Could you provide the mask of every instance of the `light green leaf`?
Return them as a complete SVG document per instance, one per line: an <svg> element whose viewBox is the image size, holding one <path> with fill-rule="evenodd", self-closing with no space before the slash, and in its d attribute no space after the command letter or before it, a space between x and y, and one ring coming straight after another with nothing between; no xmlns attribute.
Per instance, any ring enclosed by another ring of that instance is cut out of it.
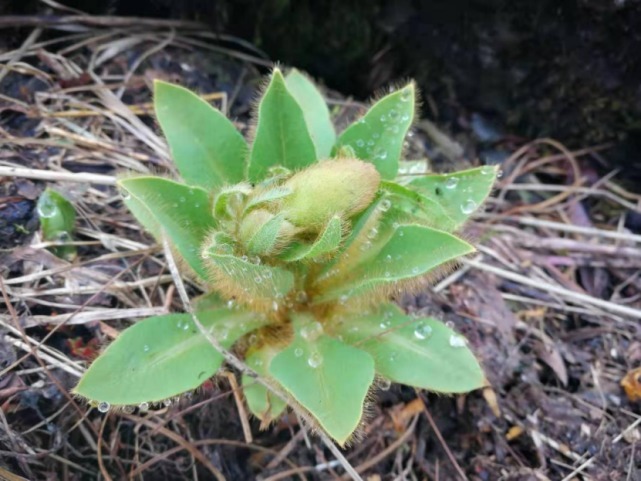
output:
<svg viewBox="0 0 641 481"><path fill-rule="evenodd" d="M76 394L91 400L108 403L114 406L158 402L196 388L214 374L222 364L223 358L199 331L189 314L172 314L145 319L135 324L123 332L90 367L74 390ZM198 312L198 319L225 348L230 348L239 337L262 326L265 322L253 313L224 309Z"/></svg>
<svg viewBox="0 0 641 481"><path fill-rule="evenodd" d="M448 174L423 176L417 177L410 182L407 187L413 189L423 197L426 210L434 220L434 225L445 231L453 231L457 229L481 206L488 196L496 179L497 167L491 166L482 167ZM433 206L438 205L438 209Z"/></svg>
<svg viewBox="0 0 641 481"><path fill-rule="evenodd" d="M123 197L125 203L140 223L160 241L163 229L178 252L198 275L204 278L206 273L200 254L201 246L206 236L215 226L215 222L210 212L210 203L208 195L203 189L196 187L191 187L158 177L139 177L119 180L119 186L124 190Z"/></svg>
<svg viewBox="0 0 641 481"><path fill-rule="evenodd" d="M265 426L278 417L283 412L287 405L283 400L276 396L263 385L256 381L253 377L243 374L242 381L243 391L249 408L252 413L262 421L261 426ZM280 350L268 345L264 345L257 349L250 350L245 359L247 365L264 379L273 382L268 372L268 367L272 359Z"/></svg>
<svg viewBox="0 0 641 481"><path fill-rule="evenodd" d="M207 248L203 253L211 267L209 271L214 276L214 284L224 289L230 293L244 293L246 298L256 302L271 302L284 297L294 287L294 277L292 273L281 268L262 264L255 264L246 259L219 253L213 248Z"/></svg>
<svg viewBox="0 0 641 481"><path fill-rule="evenodd" d="M157 80L154 84L154 108L159 123L166 137L175 163L182 177L187 184L200 186L209 191L224 184L240 182L244 177L248 148L243 137L223 114L192 92L182 87Z"/></svg>
<svg viewBox="0 0 641 481"><path fill-rule="evenodd" d="M219 220L234 216L235 211L235 207L239 207L243 203L245 199L252 191L252 189L250 185L246 183L241 183L225 187L218 191L214 199L213 208L213 212L215 216Z"/></svg>
<svg viewBox="0 0 641 481"><path fill-rule="evenodd" d="M381 285L394 283L399 281L424 275L440 265L459 257L473 252L474 248L470 244L448 233L417 225L400 225L394 230L392 235L380 250L373 248L376 254L363 253L363 261L353 269L347 278L342 279L324 290L315 300L320 302L346 295L351 296L361 294Z"/></svg>
<svg viewBox="0 0 641 481"><path fill-rule="evenodd" d="M60 243L73 241L72 236L75 230L76 211L71 203L63 196L54 190L47 188L41 195L38 200L37 207L43 238L46 241L60 242ZM49 249L57 256L69 260L73 260L77 254L75 245L59 245Z"/></svg>
<svg viewBox="0 0 641 481"><path fill-rule="evenodd" d="M266 91L259 104L256 134L251 153L248 174L250 181L261 181L268 173L271 166L280 165L288 169L296 170L316 162L316 152L314 144L307 127L303 111L293 96L289 93L281 72L275 69Z"/></svg>
<svg viewBox="0 0 641 481"><path fill-rule="evenodd" d="M415 85L411 83L403 88L386 96L374 104L364 116L346 129L339 137L335 147L335 151L346 145L350 146L354 151L359 159L370 161L375 165L383 179L393 180L397 175L404 139L413 121L415 110Z"/></svg>
<svg viewBox="0 0 641 481"><path fill-rule="evenodd" d="M356 345L373 356L375 360L377 373L392 381L433 391L444 393L463 393L486 386L487 382L479 364L463 337L434 318L414 318L403 314L397 306L386 305L375 314L346 317L332 329L332 333L341 336L344 341Z"/></svg>
<svg viewBox="0 0 641 481"><path fill-rule="evenodd" d="M249 198L245 206L245 214L252 209L266 203L273 202L285 198L293 193L292 189L286 186L276 186L260 191Z"/></svg>
<svg viewBox="0 0 641 481"><path fill-rule="evenodd" d="M336 140L336 135L327 105L321 93L314 84L308 77L297 70L293 68L287 75L285 79L288 90L296 100L301 107L303 111L309 132L314 142L316 149L316 155L318 159L325 159L329 157L333 146Z"/></svg>
<svg viewBox="0 0 641 481"><path fill-rule="evenodd" d="M247 244L247 249L249 254L258 255L266 254L272 251L277 241L279 233L285 220L282 213L272 217L261 226L258 229Z"/></svg>
<svg viewBox="0 0 641 481"><path fill-rule="evenodd" d="M296 261L304 259L313 259L334 251L339 248L342 237L342 220L337 215L330 220L325 228L318 237L312 244L297 244L282 254L280 258L288 262Z"/></svg>
<svg viewBox="0 0 641 481"><path fill-rule="evenodd" d="M295 325L297 332L295 339L288 347L273 358L269 366L269 372L293 397L319 421L321 427L342 446L355 431L362 419L364 400L374 378L374 361L369 354L318 332L311 321L296 321ZM305 329L309 333L304 337ZM313 331L318 334L310 335Z"/></svg>

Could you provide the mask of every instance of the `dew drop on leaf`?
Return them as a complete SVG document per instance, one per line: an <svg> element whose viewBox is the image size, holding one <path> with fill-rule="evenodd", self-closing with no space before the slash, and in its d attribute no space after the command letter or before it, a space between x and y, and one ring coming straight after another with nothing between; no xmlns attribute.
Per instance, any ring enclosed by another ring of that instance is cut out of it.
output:
<svg viewBox="0 0 641 481"><path fill-rule="evenodd" d="M471 214L477 207L477 205L475 201L471 199L468 199L465 203L461 205L461 212L464 214Z"/></svg>
<svg viewBox="0 0 641 481"><path fill-rule="evenodd" d="M418 275L420 270L419 269L418 267L413 267L412 270L412 274L417 275Z"/></svg>
<svg viewBox="0 0 641 481"><path fill-rule="evenodd" d="M172 405L172 400L170 399L165 399L163 402L164 406L168 407Z"/></svg>
<svg viewBox="0 0 641 481"><path fill-rule="evenodd" d="M294 351L295 358L296 357L301 357L303 354L303 349L301 348L296 348Z"/></svg>
<svg viewBox="0 0 641 481"><path fill-rule="evenodd" d="M145 353L146 352L149 352L150 348L149 345L144 345L143 349Z"/></svg>
<svg viewBox="0 0 641 481"><path fill-rule="evenodd" d="M363 139L359 139L356 141L356 145L359 147L363 147L365 144L364 140Z"/></svg>
<svg viewBox="0 0 641 481"><path fill-rule="evenodd" d="M391 205L391 201L389 199L385 199L381 201L380 206L380 210L384 212L388 211L390 209Z"/></svg>
<svg viewBox="0 0 641 481"><path fill-rule="evenodd" d="M391 382L389 379L383 378L381 379L379 379L378 384L381 390L385 391L389 390L391 386Z"/></svg>
<svg viewBox="0 0 641 481"><path fill-rule="evenodd" d="M417 339L422 340L428 339L432 333L432 327L424 322L419 322L415 327L414 331L414 335Z"/></svg>
<svg viewBox="0 0 641 481"><path fill-rule="evenodd" d="M149 405L147 402L143 402L139 404L138 407L140 413L146 413L149 409Z"/></svg>
<svg viewBox="0 0 641 481"><path fill-rule="evenodd" d="M110 404L107 402L103 401L98 404L98 411L102 413L106 413L108 412L110 408Z"/></svg>
<svg viewBox="0 0 641 481"><path fill-rule="evenodd" d="M450 177L446 180L445 185L445 187L448 189L455 189L459 182L459 179L456 177Z"/></svg>
<svg viewBox="0 0 641 481"><path fill-rule="evenodd" d="M322 325L318 322L314 322L310 324L303 327L300 332L301 337L310 342L314 341L323 333L323 329Z"/></svg>
<svg viewBox="0 0 641 481"><path fill-rule="evenodd" d="M402 90L401 95L400 97L401 101L406 102L410 100L411 98L411 92L409 88L406 88Z"/></svg>
<svg viewBox="0 0 641 481"><path fill-rule="evenodd" d="M394 121L398 119L399 117L399 113L397 110L393 109L391 111L390 109L389 115L388 113L390 119Z"/></svg>
<svg viewBox="0 0 641 481"><path fill-rule="evenodd" d="M126 414L132 414L134 411L134 406L129 406L123 406L123 412Z"/></svg>
<svg viewBox="0 0 641 481"><path fill-rule="evenodd" d="M309 357L307 361L309 366L313 368L317 368L322 364L323 360L322 356L318 353L312 353Z"/></svg>
<svg viewBox="0 0 641 481"><path fill-rule="evenodd" d="M465 347L466 343L466 339L461 336L454 334L452 334L449 339L449 343L451 347L459 348L461 347Z"/></svg>

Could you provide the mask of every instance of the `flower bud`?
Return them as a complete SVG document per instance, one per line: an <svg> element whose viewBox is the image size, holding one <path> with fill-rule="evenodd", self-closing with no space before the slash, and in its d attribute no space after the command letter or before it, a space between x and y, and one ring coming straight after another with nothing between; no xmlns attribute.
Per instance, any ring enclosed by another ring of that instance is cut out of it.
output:
<svg viewBox="0 0 641 481"><path fill-rule="evenodd" d="M339 215L344 218L348 218L364 210L373 200L380 183L380 176L373 164L368 163L355 159L336 159L323 161L297 173L283 184L292 189L292 194L284 199L282 205L282 211L287 219L297 226L303 229L317 229L323 226L335 215Z"/></svg>

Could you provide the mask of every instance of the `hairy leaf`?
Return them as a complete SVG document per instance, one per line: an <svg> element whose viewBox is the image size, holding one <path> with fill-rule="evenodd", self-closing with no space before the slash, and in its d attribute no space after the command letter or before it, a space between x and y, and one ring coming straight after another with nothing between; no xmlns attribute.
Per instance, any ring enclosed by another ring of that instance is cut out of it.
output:
<svg viewBox="0 0 641 481"><path fill-rule="evenodd" d="M352 317L347 317L333 327L333 334L341 336L343 340L371 354L375 360L377 373L392 381L443 393L463 393L485 386L487 382L480 366L463 337L434 318L415 318L405 315L397 306L387 305L374 314L364 316L359 314Z"/></svg>
<svg viewBox="0 0 641 481"><path fill-rule="evenodd" d="M295 323L297 330L296 338L288 347L273 358L269 366L269 371L295 399L317 419L324 430L343 446L361 422L365 398L374 378L374 362L371 356L363 351L347 345L333 338L318 332L318 326L309 321Z"/></svg>
<svg viewBox="0 0 641 481"><path fill-rule="evenodd" d="M205 249L204 255L211 266L210 272L214 278L214 286L228 297L235 296L262 303L275 301L284 297L294 287L294 277L291 272L278 267L254 263L245 258L241 258L231 255L221 254L212 249Z"/></svg>
<svg viewBox="0 0 641 481"><path fill-rule="evenodd" d="M290 262L305 259L313 259L336 250L340 245L342 237L342 220L337 215L330 220L325 228L318 237L312 244L297 244L283 253L280 257L284 260Z"/></svg>
<svg viewBox="0 0 641 481"><path fill-rule="evenodd" d="M372 162L376 167L383 179L393 180L397 175L404 139L413 121L415 109L415 85L411 83L403 88L386 96L374 104L363 117L351 125L340 135L336 144L336 150L346 145L351 147L360 159Z"/></svg>
<svg viewBox="0 0 641 481"><path fill-rule="evenodd" d="M255 139L251 151L248 173L250 181L260 181L267 175L271 166L279 165L293 170L310 165L316 161L316 149L307 127L303 111L296 100L288 90L284 79L280 71L276 68L272 74L271 81L259 104L258 113L258 120Z"/></svg>
<svg viewBox="0 0 641 481"><path fill-rule="evenodd" d="M38 199L37 208L42 231L43 239L47 241L52 241L61 243L72 241L72 235L75 229L76 212L72 204L63 196L54 190L47 188ZM57 256L69 260L73 260L76 256L76 247L73 245L62 245L49 248Z"/></svg>
<svg viewBox="0 0 641 481"><path fill-rule="evenodd" d="M196 388L215 373L224 359L199 331L189 314L171 314L148 318L137 323L124 331L89 368L73 392L90 400L116 405L134 405L145 402L158 402ZM225 348L229 348L241 336L263 325L265 321L252 313L225 309L198 312L197 317L203 325Z"/></svg>
<svg viewBox="0 0 641 481"><path fill-rule="evenodd" d="M124 190L124 202L142 225L154 235L157 239L161 240L162 231L166 232L173 245L194 271L200 276L204 278L206 273L200 254L201 246L208 232L215 226L215 222L210 212L210 202L207 194L204 190L197 187L191 187L165 179L157 177L139 177L120 180L119 184Z"/></svg>
<svg viewBox="0 0 641 481"><path fill-rule="evenodd" d="M156 80L154 84L154 105L157 118L166 137L175 163L182 177L186 183L211 190L224 184L239 182L243 180L248 152L248 147L243 137L223 114L192 92L179 86Z"/></svg>
<svg viewBox="0 0 641 481"><path fill-rule="evenodd" d="M285 221L283 214L278 214L268 220L259 227L247 244L247 249L249 254L260 255L267 254L271 252L277 242L279 233Z"/></svg>
<svg viewBox="0 0 641 481"><path fill-rule="evenodd" d="M418 176L407 185L423 196L425 208L434 219L434 223L438 228L449 232L458 229L483 203L489 194L496 179L497 168L492 166L485 166L449 174ZM438 209L433 206L439 205Z"/></svg>
<svg viewBox="0 0 641 481"><path fill-rule="evenodd" d="M347 278L338 278L336 283L318 296L317 301L324 301L342 296L349 296L361 294L379 286L423 275L442 264L461 256L473 252L474 248L466 242L448 233L417 225L399 225L389 239L380 250L370 247L377 252L373 256L369 256L367 252L363 253L365 261L356 266Z"/></svg>
<svg viewBox="0 0 641 481"><path fill-rule="evenodd" d="M286 84L289 91L296 100L303 110L308 129L316 148L316 155L318 159L324 159L328 158L336 140L336 135L333 124L330 117L330 113L324 98L320 92L309 78L294 68L286 76Z"/></svg>

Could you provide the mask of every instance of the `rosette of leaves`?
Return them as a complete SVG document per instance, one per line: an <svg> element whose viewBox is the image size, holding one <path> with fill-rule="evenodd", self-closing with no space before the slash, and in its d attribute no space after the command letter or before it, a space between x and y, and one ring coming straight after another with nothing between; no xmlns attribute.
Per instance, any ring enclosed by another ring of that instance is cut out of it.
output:
<svg viewBox="0 0 641 481"><path fill-rule="evenodd" d="M464 338L434 318L413 318L388 301L394 292L414 289L455 260L474 251L473 246L455 234L489 194L497 172L489 166L445 175L403 175L402 145L415 116L415 88L413 82L377 100L365 114L337 136L322 95L308 78L294 69L285 76L275 68L259 102L253 142L249 145L230 120L195 94L179 86L161 82L155 84L155 111L181 178L135 177L119 181L125 204L146 229L159 239L166 236L185 271L211 295L195 303L196 316L204 328L226 349L233 349L253 371L286 397L293 407L305 410L325 432L343 445L362 423L364 403L377 380L402 383L441 393L463 393L486 385L484 374ZM144 319L125 330L91 365L74 392L99 404L101 408L157 404L197 388L220 368L224 358L197 328L190 314L180 313ZM243 374L242 383L249 410L266 425L282 413L287 403L251 376Z"/></svg>

